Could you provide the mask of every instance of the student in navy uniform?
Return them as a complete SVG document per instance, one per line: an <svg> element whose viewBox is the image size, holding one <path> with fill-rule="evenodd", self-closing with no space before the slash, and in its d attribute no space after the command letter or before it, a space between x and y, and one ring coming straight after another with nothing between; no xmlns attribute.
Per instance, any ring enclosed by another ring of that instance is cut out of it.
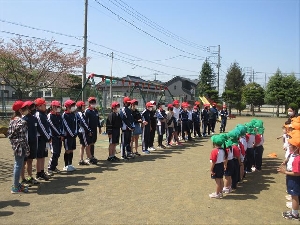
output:
<svg viewBox="0 0 300 225"><path fill-rule="evenodd" d="M34 178L33 179L32 171L32 167L33 159L36 159L37 153L37 122L38 124L36 117L34 117L35 111L35 106L34 102L30 101L25 101L22 109L25 110L22 119L23 119L27 122L28 130L28 144L30 148L30 153L25 159L23 167L21 174L22 182L22 184L36 185L40 183ZM27 164L27 172L28 176L26 180L25 175L25 168Z"/></svg>
<svg viewBox="0 0 300 225"><path fill-rule="evenodd" d="M209 117L208 112L209 104L205 104L201 114L202 126L203 136L211 135L210 134L210 130Z"/></svg>
<svg viewBox="0 0 300 225"><path fill-rule="evenodd" d="M183 111L182 109L181 115L182 131L182 139L186 141L189 140L189 135L190 131L189 133L188 118L188 110L187 112L188 104L185 102L183 102L182 105Z"/></svg>
<svg viewBox="0 0 300 225"><path fill-rule="evenodd" d="M65 109L66 107L65 111L62 116L63 126L64 142L64 146L65 150L64 157L65 166L62 170L69 172L76 170L74 166L72 164L73 156L73 152L76 148L76 140L78 125L77 119L75 113L76 109L75 105L76 103L72 100L68 100L64 103Z"/></svg>
<svg viewBox="0 0 300 225"><path fill-rule="evenodd" d="M200 126L201 121L200 120L200 111L197 109L199 109L198 106L195 105L193 108L192 117L194 132L194 137L199 136L197 137L201 137Z"/></svg>
<svg viewBox="0 0 300 225"><path fill-rule="evenodd" d="M151 112L150 110L150 133L149 146L148 150L153 151L155 150L154 143L155 136L156 130L157 119L156 116L156 102L152 100L152 101L149 102L153 105Z"/></svg>
<svg viewBox="0 0 300 225"><path fill-rule="evenodd" d="M80 142L81 146L80 151L80 160L78 164L79 165L88 165L90 164L91 156L92 158L90 151L90 145L92 142L92 138L91 140L92 134L91 130L89 127L87 123L87 121L84 111L85 113L85 103L82 101L78 101L76 104L77 109L76 116L78 124L79 129L78 131L78 135ZM85 160L83 159L84 153L84 149L86 152L87 159Z"/></svg>
<svg viewBox="0 0 300 225"><path fill-rule="evenodd" d="M168 112L166 113L167 117L166 119L167 129L166 128L167 132L167 146L171 147L172 143L173 136L174 132L174 125L176 121L175 117L174 116L173 108L173 104L168 104Z"/></svg>
<svg viewBox="0 0 300 225"><path fill-rule="evenodd" d="M95 148L95 144L97 140L97 127L100 135L101 133L101 126L99 118L99 114L97 109L95 109L96 105L96 98L94 97L89 97L88 99L89 107L86 109L85 114L87 121L87 123L92 133L92 142L90 146L90 151L92 156L91 163L95 164L96 162L97 164L97 159L94 155Z"/></svg>
<svg viewBox="0 0 300 225"><path fill-rule="evenodd" d="M150 153L149 148L150 137L151 119L150 114L151 116L151 111L153 110L153 106L154 106L151 102L147 102L146 104L146 108L143 110L142 115L142 136L142 151L144 154L148 154Z"/></svg>
<svg viewBox="0 0 300 225"><path fill-rule="evenodd" d="M123 99L123 103L124 107L120 110L120 116L122 120L122 148L121 153L122 159L126 159L134 157L133 153L132 155L131 144L131 140L132 132L134 129L134 119L132 115L131 111L129 108L131 101L132 100L128 97L124 97Z"/></svg>
<svg viewBox="0 0 300 225"><path fill-rule="evenodd" d="M163 141L163 136L165 133L165 127L166 129L165 123L166 119L166 115L163 109L162 103L158 103L157 108L156 115L157 121L157 125L158 143L158 148L162 148L164 149L167 147L162 143Z"/></svg>
<svg viewBox="0 0 300 225"><path fill-rule="evenodd" d="M226 125L227 123L228 113L226 105L223 105L223 108L220 112L221 119L220 132L225 132Z"/></svg>
<svg viewBox="0 0 300 225"><path fill-rule="evenodd" d="M38 146L37 155L36 172L37 170L36 179L39 180L49 180L50 176L44 172L45 161L45 157L48 157L48 148L46 148L52 140L51 138L50 127L47 117L46 112L46 103L44 99L42 98L38 98L35 100L36 110L35 116L37 119L38 123L37 127L38 133Z"/></svg>
<svg viewBox="0 0 300 225"><path fill-rule="evenodd" d="M119 144L120 140L120 130L122 125L122 121L120 115L120 104L117 102L113 102L111 105L112 112L110 112L107 118L106 123L106 132L109 138L109 155L107 159L107 161L118 161L121 160L117 157L116 156L116 146Z"/></svg>
<svg viewBox="0 0 300 225"><path fill-rule="evenodd" d="M192 139L191 134L192 134L194 129L193 124L193 117L192 113L193 115L193 110L190 104L188 104L187 113L188 111L188 128L189 126L188 139L190 140Z"/></svg>
<svg viewBox="0 0 300 225"><path fill-rule="evenodd" d="M215 128L216 122L218 118L218 110L216 108L216 103L213 103L211 108L210 108L208 112L209 116L209 122L212 134L216 133L215 132Z"/></svg>
<svg viewBox="0 0 300 225"><path fill-rule="evenodd" d="M138 141L139 137L142 133L141 122L142 124L142 119L141 114L137 108L138 102L136 99L133 99L131 102L131 110L134 120L135 129L134 130L132 134L131 148L133 151L133 143L136 145L134 146L135 150L134 154L138 156L140 156L139 152L138 151Z"/></svg>
<svg viewBox="0 0 300 225"><path fill-rule="evenodd" d="M52 155L50 159L49 160L48 169L48 173L51 177L55 171L58 173L60 172L57 168L58 164L58 160L60 156L62 147L63 136L62 131L62 120L60 112L61 112L61 106L59 101L55 100L51 102L50 111L48 115L47 114L48 121L50 125L50 128L52 140L51 144L52 148Z"/></svg>

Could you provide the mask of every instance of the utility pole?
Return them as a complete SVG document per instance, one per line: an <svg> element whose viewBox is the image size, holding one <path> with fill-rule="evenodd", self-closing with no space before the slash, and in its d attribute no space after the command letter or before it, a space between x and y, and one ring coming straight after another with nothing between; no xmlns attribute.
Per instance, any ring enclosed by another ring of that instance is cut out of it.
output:
<svg viewBox="0 0 300 225"><path fill-rule="evenodd" d="M113 62L113 51L111 54L111 61L112 59L111 64L111 72L110 87L110 105L112 102L112 76Z"/></svg>
<svg viewBox="0 0 300 225"><path fill-rule="evenodd" d="M266 72L265 75L264 80L265 78L264 86L266 89Z"/></svg>
<svg viewBox="0 0 300 225"><path fill-rule="evenodd" d="M220 94L219 91L219 82L220 84L219 79L220 81L219 77L220 63L220 45L218 45L218 57L217 72L217 84L218 96Z"/></svg>
<svg viewBox="0 0 300 225"><path fill-rule="evenodd" d="M157 77L155 77L159 74L155 73L154 72L155 78L155 82L156 80Z"/></svg>
<svg viewBox="0 0 300 225"><path fill-rule="evenodd" d="M85 61L83 66L82 79L82 88L83 88L86 82L86 71L87 65L86 67L87 51L87 28L88 8L88 0L85 0L85 7L84 24L84 37L83 35L84 42L83 53L83 57ZM86 99L86 91L83 89L82 92L82 101L85 101Z"/></svg>
<svg viewBox="0 0 300 225"><path fill-rule="evenodd" d="M255 73L253 69L252 78L252 83L254 83L254 75Z"/></svg>

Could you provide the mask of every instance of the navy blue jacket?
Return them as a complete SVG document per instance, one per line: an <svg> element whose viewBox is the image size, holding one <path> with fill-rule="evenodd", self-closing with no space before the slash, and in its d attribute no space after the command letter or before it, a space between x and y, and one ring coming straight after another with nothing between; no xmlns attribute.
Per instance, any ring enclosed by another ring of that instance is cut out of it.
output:
<svg viewBox="0 0 300 225"><path fill-rule="evenodd" d="M91 131L91 130L88 125L87 120L87 119L84 112L78 112L74 115L76 115L77 123L78 121L78 126L80 127L79 132L86 133L90 133Z"/></svg>
<svg viewBox="0 0 300 225"><path fill-rule="evenodd" d="M37 126L38 136L43 137L46 141L50 141L51 138L50 127L46 113L41 111L37 110L35 114L35 118L36 117L38 122Z"/></svg>
<svg viewBox="0 0 300 225"><path fill-rule="evenodd" d="M111 112L108 116L106 122L106 133L109 135L113 133L113 129L118 129L119 131L122 126L122 121L119 113Z"/></svg>
<svg viewBox="0 0 300 225"><path fill-rule="evenodd" d="M186 111L182 110L181 115L181 120L184 121L188 121L188 111Z"/></svg>
<svg viewBox="0 0 300 225"><path fill-rule="evenodd" d="M152 124L149 123L151 123L151 113L148 109L144 109L141 115L142 116L142 120L148 122L148 124L144 127L147 128L149 127L149 129L151 124L152 129L153 128L154 130L156 127L156 123L154 127L152 127Z"/></svg>
<svg viewBox="0 0 300 225"><path fill-rule="evenodd" d="M226 110L221 110L220 115L222 120L226 119L224 120L226 120L228 116L228 111Z"/></svg>
<svg viewBox="0 0 300 225"><path fill-rule="evenodd" d="M207 110L205 109L203 109L201 116L201 120L207 122L209 119L209 115Z"/></svg>
<svg viewBox="0 0 300 225"><path fill-rule="evenodd" d="M74 113L70 113L64 112L62 116L63 126L63 133L65 137L76 137L78 130L77 132L78 124L77 119L75 114Z"/></svg>
<svg viewBox="0 0 300 225"><path fill-rule="evenodd" d="M215 108L213 107L209 109L209 120L217 120L218 116L218 110Z"/></svg>
<svg viewBox="0 0 300 225"><path fill-rule="evenodd" d="M28 114L22 118L27 122L28 130L28 142L37 142L37 122L38 124L37 118L30 114Z"/></svg>
<svg viewBox="0 0 300 225"><path fill-rule="evenodd" d="M86 121L90 129L94 132L97 130L97 126L99 128L101 127L99 118L99 114L97 110L95 109L93 109L87 108L85 112Z"/></svg>
<svg viewBox="0 0 300 225"><path fill-rule="evenodd" d="M200 123L200 113L197 109L196 113L194 110L192 113L192 119L194 123Z"/></svg>
<svg viewBox="0 0 300 225"><path fill-rule="evenodd" d="M122 130L131 129L135 128L134 127L134 119L132 115L131 110L126 106L124 106L120 111L120 115L122 122Z"/></svg>
<svg viewBox="0 0 300 225"><path fill-rule="evenodd" d="M62 119L61 115L57 113L49 113L47 117L50 125L51 136L54 137L56 137L63 136L62 132L63 128Z"/></svg>

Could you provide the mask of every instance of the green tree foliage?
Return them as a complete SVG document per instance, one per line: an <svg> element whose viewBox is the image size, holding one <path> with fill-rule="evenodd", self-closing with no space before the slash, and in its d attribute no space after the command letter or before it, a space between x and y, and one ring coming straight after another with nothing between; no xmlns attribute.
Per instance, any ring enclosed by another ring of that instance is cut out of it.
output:
<svg viewBox="0 0 300 225"><path fill-rule="evenodd" d="M196 93L199 96L205 96L210 97L207 95L214 97L218 96L218 92L216 96L215 93L216 89L215 84L216 76L209 62L207 60L203 63L202 68L202 69L199 76L199 82L197 86ZM212 99L215 101L217 101L217 99Z"/></svg>
<svg viewBox="0 0 300 225"><path fill-rule="evenodd" d="M243 88L242 96L246 103L251 105L251 110L253 116L254 114L254 106L260 106L264 104L264 99L265 95L264 90L260 85L254 82L248 84L244 87Z"/></svg>
<svg viewBox="0 0 300 225"><path fill-rule="evenodd" d="M235 107L238 111L240 116L241 116L241 112L246 109L246 104L242 102L240 102L236 104Z"/></svg>
<svg viewBox="0 0 300 225"><path fill-rule="evenodd" d="M277 69L276 73L271 77L270 78L266 88L266 94L265 99L266 103L271 104L273 104L277 106L276 114L279 118L279 109L280 105L285 105L286 109L288 105L288 104L292 102L296 102L299 106L300 100L300 92L299 88L300 82L296 78L294 74L288 75L283 75L280 70L281 69Z"/></svg>

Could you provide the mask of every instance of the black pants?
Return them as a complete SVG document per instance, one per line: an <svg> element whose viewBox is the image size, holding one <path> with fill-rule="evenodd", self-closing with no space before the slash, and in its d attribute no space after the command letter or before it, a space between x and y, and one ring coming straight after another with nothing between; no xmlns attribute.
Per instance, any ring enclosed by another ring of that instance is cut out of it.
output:
<svg viewBox="0 0 300 225"><path fill-rule="evenodd" d="M200 137L201 136L200 129L200 122L193 122L194 134L194 136L198 135Z"/></svg>
<svg viewBox="0 0 300 225"><path fill-rule="evenodd" d="M245 170L249 172L251 172L251 169L254 164L255 166L255 161L254 156L255 158L254 152L254 148L247 148L246 152L245 161Z"/></svg>
<svg viewBox="0 0 300 225"><path fill-rule="evenodd" d="M153 147L153 143L152 141L152 146L150 144L151 134L150 129L150 125L147 125L143 127L142 130L142 151L145 151L150 147Z"/></svg>
<svg viewBox="0 0 300 225"><path fill-rule="evenodd" d="M215 119L210 119L209 122L211 132L215 133L215 129L216 121Z"/></svg>
<svg viewBox="0 0 300 225"><path fill-rule="evenodd" d="M261 170L262 163L263 147L264 146L256 146L254 152L255 150L255 166L257 170Z"/></svg>
<svg viewBox="0 0 300 225"><path fill-rule="evenodd" d="M223 119L222 118L220 128L220 132L225 132L225 130L227 122L227 118Z"/></svg>
<svg viewBox="0 0 300 225"><path fill-rule="evenodd" d="M58 164L58 160L60 156L61 153L62 143L61 139L58 137L52 137L52 150L53 152L51 158L49 160L48 169L54 171L56 168Z"/></svg>
<svg viewBox="0 0 300 225"><path fill-rule="evenodd" d="M239 172L240 168L239 163L237 159L233 159L233 171L231 176L232 180L232 189L236 189L237 188L237 184L239 179Z"/></svg>
<svg viewBox="0 0 300 225"><path fill-rule="evenodd" d="M127 157L125 156L129 153L131 153L131 148L130 143L131 145L131 140L132 132L129 130L123 130L122 133L122 146L121 153L122 157Z"/></svg>
<svg viewBox="0 0 300 225"><path fill-rule="evenodd" d="M149 138L149 142L148 143L149 147L153 147L154 145L154 141L156 129L156 125L155 124L152 128L151 132L149 127L149 135L150 133Z"/></svg>
<svg viewBox="0 0 300 225"><path fill-rule="evenodd" d="M202 127L203 135L206 135L207 133L207 131L208 131L209 134L210 132L210 127L208 128L208 124L208 121L202 121ZM207 130L208 129L207 128L209 129Z"/></svg>
<svg viewBox="0 0 300 225"><path fill-rule="evenodd" d="M170 144L172 141L172 139L173 135L172 135L174 131L174 128L172 127L168 127L167 130L167 141L168 143L166 144Z"/></svg>

